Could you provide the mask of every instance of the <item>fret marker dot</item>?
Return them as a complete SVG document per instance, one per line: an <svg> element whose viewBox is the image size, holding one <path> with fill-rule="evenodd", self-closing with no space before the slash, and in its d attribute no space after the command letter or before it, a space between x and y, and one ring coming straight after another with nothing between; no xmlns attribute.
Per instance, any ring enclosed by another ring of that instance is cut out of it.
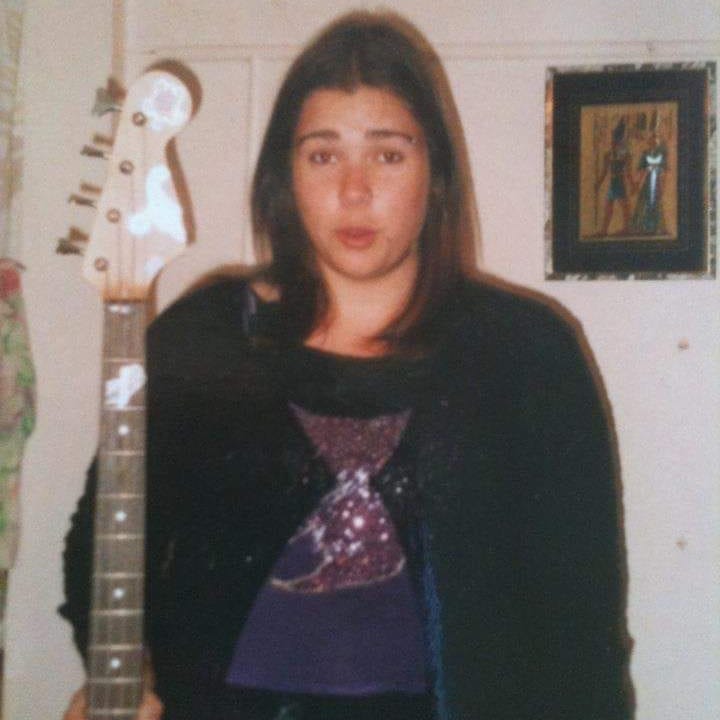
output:
<svg viewBox="0 0 720 720"><path fill-rule="evenodd" d="M129 426L125 424L119 426L118 430L118 434L122 436L126 436L129 434L130 430Z"/></svg>
<svg viewBox="0 0 720 720"><path fill-rule="evenodd" d="M121 662L119 658L115 657L110 660L109 664L110 668L115 670L121 667Z"/></svg>
<svg viewBox="0 0 720 720"><path fill-rule="evenodd" d="M124 510L120 510L115 513L114 517L116 521L121 523L125 521L127 518L127 514Z"/></svg>
<svg viewBox="0 0 720 720"><path fill-rule="evenodd" d="M125 595L125 589L121 587L118 587L114 589L112 594L114 599L122 599Z"/></svg>

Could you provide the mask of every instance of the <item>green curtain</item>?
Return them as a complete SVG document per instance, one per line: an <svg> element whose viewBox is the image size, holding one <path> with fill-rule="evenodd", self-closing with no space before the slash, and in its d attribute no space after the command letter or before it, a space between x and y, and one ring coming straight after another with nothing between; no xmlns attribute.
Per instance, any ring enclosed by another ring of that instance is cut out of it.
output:
<svg viewBox="0 0 720 720"><path fill-rule="evenodd" d="M34 425L34 373L20 283L20 235L17 224L19 191L21 178L21 146L19 130L18 72L24 0L0 0L0 570L7 570L14 562L19 532L19 475L25 442Z"/></svg>

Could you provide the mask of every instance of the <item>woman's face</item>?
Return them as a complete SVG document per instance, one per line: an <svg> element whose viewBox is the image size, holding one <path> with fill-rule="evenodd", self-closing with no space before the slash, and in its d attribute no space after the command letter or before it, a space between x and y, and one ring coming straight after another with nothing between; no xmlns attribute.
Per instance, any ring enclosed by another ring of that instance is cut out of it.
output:
<svg viewBox="0 0 720 720"><path fill-rule="evenodd" d="M323 277L331 284L338 276L357 281L371 281L396 278L401 282L414 279L417 268L417 240L425 221L430 183L430 170L427 146L422 128L402 100L390 91L361 85L353 92L335 89L318 89L305 100L295 132L292 154L293 190L297 207Z"/></svg>

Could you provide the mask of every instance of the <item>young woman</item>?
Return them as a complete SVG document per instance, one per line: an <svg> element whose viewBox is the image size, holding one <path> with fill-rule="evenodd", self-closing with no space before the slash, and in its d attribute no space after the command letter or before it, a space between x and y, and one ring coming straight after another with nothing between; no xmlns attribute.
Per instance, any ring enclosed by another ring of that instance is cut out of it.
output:
<svg viewBox="0 0 720 720"><path fill-rule="evenodd" d="M327 28L293 63L278 96L258 162L252 200L255 235L272 256L267 266L249 279L226 278L185 297L163 314L149 330L147 639L156 681L143 706L144 717L173 720L370 719L616 719L628 717L621 539L610 433L593 377L572 329L549 308L473 279L467 250L475 241L474 208L462 135L438 59L415 30L391 14L352 13ZM67 539L65 616L72 620L81 650L86 642L93 473ZM82 718L84 694L79 692L66 717Z"/></svg>

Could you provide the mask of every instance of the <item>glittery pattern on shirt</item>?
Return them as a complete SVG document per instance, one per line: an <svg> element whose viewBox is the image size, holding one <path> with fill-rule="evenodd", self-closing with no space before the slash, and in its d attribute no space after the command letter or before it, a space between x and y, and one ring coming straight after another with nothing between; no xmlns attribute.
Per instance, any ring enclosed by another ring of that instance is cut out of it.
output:
<svg viewBox="0 0 720 720"><path fill-rule="evenodd" d="M337 480L284 549L258 595L237 642L226 680L232 685L284 692L362 696L388 692L421 693L427 692L422 625L418 605L402 549L392 521L373 485L386 475L410 418L410 411L363 419L315 415L295 405L291 409L322 463ZM392 493L392 501L410 499L409 475L403 470Z"/></svg>
<svg viewBox="0 0 720 720"><path fill-rule="evenodd" d="M337 478L337 486L322 499L318 507L289 542L287 560L278 564L271 578L272 586L290 591L308 593L321 593L373 584L394 576L404 568L405 559L394 528L378 492L370 486L370 479L382 469L396 448L408 422L410 411L366 419L315 415L297 406L292 406L293 411L319 454ZM298 558L306 560L300 566Z"/></svg>

